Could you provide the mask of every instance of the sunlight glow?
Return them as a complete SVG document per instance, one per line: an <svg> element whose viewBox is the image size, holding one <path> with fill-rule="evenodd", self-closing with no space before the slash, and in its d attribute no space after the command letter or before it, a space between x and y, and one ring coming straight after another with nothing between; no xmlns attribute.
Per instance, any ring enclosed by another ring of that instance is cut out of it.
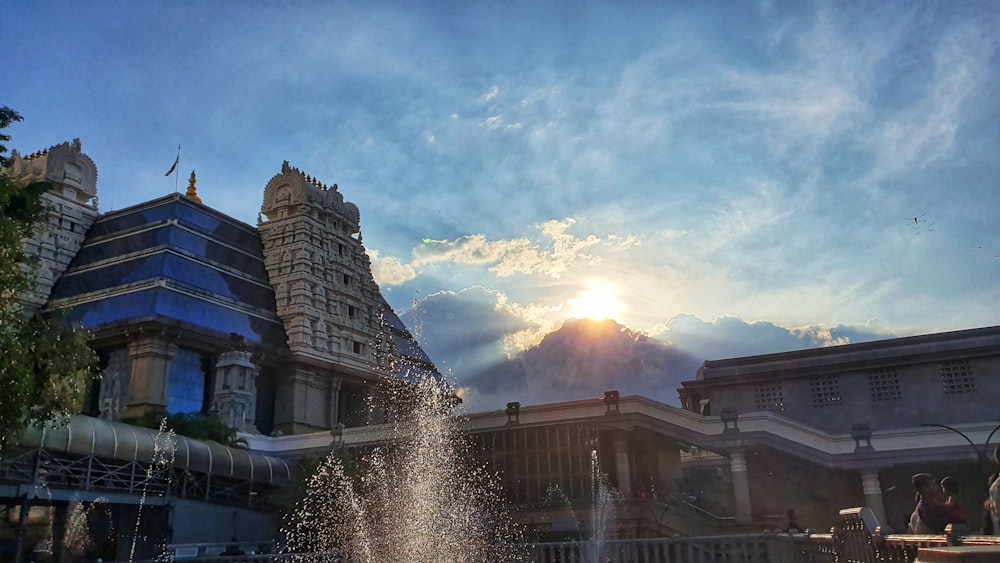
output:
<svg viewBox="0 0 1000 563"><path fill-rule="evenodd" d="M618 298L619 288L615 285L603 281L592 285L580 293L577 298L568 300L569 309L571 317L582 319L602 320L606 319L619 320L626 308L623 302Z"/></svg>

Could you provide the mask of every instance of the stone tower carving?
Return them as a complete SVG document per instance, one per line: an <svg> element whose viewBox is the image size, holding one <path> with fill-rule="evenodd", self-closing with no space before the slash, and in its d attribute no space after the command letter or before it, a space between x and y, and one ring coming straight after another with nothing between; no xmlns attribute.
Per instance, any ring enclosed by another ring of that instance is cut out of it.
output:
<svg viewBox="0 0 1000 563"><path fill-rule="evenodd" d="M93 161L83 152L80 139L76 139L24 157L14 150L10 159L9 173L19 181L27 183L36 182L49 182L53 187L42 195L43 203L48 209L47 221L37 224L32 237L25 242L27 253L39 258L38 269L32 292L25 297L29 307L37 308L44 304L50 295L53 286L79 250L87 231L98 216L97 201L97 169Z"/></svg>
<svg viewBox="0 0 1000 563"><path fill-rule="evenodd" d="M259 370L252 361L251 353L240 346L235 349L221 354L215 367L215 387L213 395L213 407L217 412L220 420L230 427L242 432L258 432L255 426L256 398L256 378Z"/></svg>
<svg viewBox="0 0 1000 563"><path fill-rule="evenodd" d="M262 240L265 268L275 293L276 311L283 323L295 368L281 375L276 382L275 428L282 432L294 433L331 427L348 414L344 405L367 393L366 389L385 374L391 359L385 352L390 335L383 323L381 293L371 274L370 262L360 236L360 215L357 205L345 201L336 184L330 188L286 162L266 186L258 229Z"/></svg>
<svg viewBox="0 0 1000 563"><path fill-rule="evenodd" d="M292 354L368 370L378 367L372 345L383 338L379 289L371 274L369 258L364 249L360 235L360 214L356 205L345 201L337 186L328 187L290 165L285 161L281 173L272 178L265 189L262 213L264 219L258 227L262 239L266 269L276 297L277 313L284 324Z"/></svg>

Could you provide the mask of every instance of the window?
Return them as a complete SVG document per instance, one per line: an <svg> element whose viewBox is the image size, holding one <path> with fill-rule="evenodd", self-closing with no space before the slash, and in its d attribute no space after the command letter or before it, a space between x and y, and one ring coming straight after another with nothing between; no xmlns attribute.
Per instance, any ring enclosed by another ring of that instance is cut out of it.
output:
<svg viewBox="0 0 1000 563"><path fill-rule="evenodd" d="M355 354L362 354L364 350L364 346L361 342L355 341L353 343L353 350Z"/></svg>
<svg viewBox="0 0 1000 563"><path fill-rule="evenodd" d="M872 402L894 401L902 398L898 374L896 368L880 368L867 371L871 395Z"/></svg>
<svg viewBox="0 0 1000 563"><path fill-rule="evenodd" d="M819 376L810 378L810 383L812 398L812 403L814 407L834 406L842 404L839 388L839 381L836 375Z"/></svg>
<svg viewBox="0 0 1000 563"><path fill-rule="evenodd" d="M784 406L781 383L758 383L755 387L755 402L757 410L784 411Z"/></svg>
<svg viewBox="0 0 1000 563"><path fill-rule="evenodd" d="M353 306L348 306L348 317L352 319L355 318L357 309Z"/></svg>
<svg viewBox="0 0 1000 563"><path fill-rule="evenodd" d="M976 391L975 380L970 360L954 360L952 361L942 362L939 366L942 384L946 394L958 394L971 393Z"/></svg>
<svg viewBox="0 0 1000 563"><path fill-rule="evenodd" d="M344 275L343 273L343 281L344 285L349 287L351 284L351 279L350 275L345 273Z"/></svg>

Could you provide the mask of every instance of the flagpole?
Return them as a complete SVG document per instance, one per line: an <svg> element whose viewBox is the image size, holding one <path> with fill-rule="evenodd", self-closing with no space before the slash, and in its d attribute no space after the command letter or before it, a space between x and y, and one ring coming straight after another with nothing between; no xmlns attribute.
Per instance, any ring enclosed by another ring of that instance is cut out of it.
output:
<svg viewBox="0 0 1000 563"><path fill-rule="evenodd" d="M178 186L180 171L179 173L179 162L181 145L179 143L178 147L177 160L177 166L178 170L175 171L175 194L179 192Z"/></svg>

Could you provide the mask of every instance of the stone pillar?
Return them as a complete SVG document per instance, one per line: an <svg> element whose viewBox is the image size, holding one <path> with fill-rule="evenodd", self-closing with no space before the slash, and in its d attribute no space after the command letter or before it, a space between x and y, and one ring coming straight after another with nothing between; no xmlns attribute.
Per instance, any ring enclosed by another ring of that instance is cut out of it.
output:
<svg viewBox="0 0 1000 563"><path fill-rule="evenodd" d="M680 456L680 449L676 440L662 440L656 443L657 449L656 455L657 463L657 486L666 490L672 491L677 490L679 484L682 480L682 470Z"/></svg>
<svg viewBox="0 0 1000 563"><path fill-rule="evenodd" d="M884 506L881 487L877 468L867 468L861 470L862 485L866 506L870 507L878 521L880 526L886 526L887 523Z"/></svg>
<svg viewBox="0 0 1000 563"><path fill-rule="evenodd" d="M315 379L314 374L301 366L296 366L284 371L276 380L276 395L274 415L274 427L279 435L287 435L324 430L325 421L322 416L327 412L325 408L314 416L320 420L320 424L312 424L310 420L309 406L312 383ZM322 395L325 401L326 395Z"/></svg>
<svg viewBox="0 0 1000 563"><path fill-rule="evenodd" d="M339 419L340 415L340 397L341 379L338 377L334 377L330 383L329 414L329 424L331 429L337 428L337 425L341 423Z"/></svg>
<svg viewBox="0 0 1000 563"><path fill-rule="evenodd" d="M222 422L228 426L244 432L258 432L255 426L256 396L256 378L259 371L251 359L251 352L244 350L231 350L220 355L215 368L215 381L212 404Z"/></svg>
<svg viewBox="0 0 1000 563"><path fill-rule="evenodd" d="M167 396L169 375L171 363L177 351L177 346L163 335L156 334L137 338L129 344L129 353L132 360L129 398L124 417L138 416L151 411L166 412L168 400Z"/></svg>
<svg viewBox="0 0 1000 563"><path fill-rule="evenodd" d="M623 433L618 433L614 439L614 446L615 464L617 479L616 485L623 498L630 498L632 495L632 488L630 458L630 450L628 436Z"/></svg>
<svg viewBox="0 0 1000 563"><path fill-rule="evenodd" d="M736 509L736 519L738 523L746 524L750 524L752 519L752 511L745 455L743 451L735 451L730 453L730 466Z"/></svg>
<svg viewBox="0 0 1000 563"><path fill-rule="evenodd" d="M15 563L23 563L25 552L30 552L30 546L26 546L28 534L28 524L32 502L27 493L20 500L20 505L19 520L16 535L16 544Z"/></svg>

